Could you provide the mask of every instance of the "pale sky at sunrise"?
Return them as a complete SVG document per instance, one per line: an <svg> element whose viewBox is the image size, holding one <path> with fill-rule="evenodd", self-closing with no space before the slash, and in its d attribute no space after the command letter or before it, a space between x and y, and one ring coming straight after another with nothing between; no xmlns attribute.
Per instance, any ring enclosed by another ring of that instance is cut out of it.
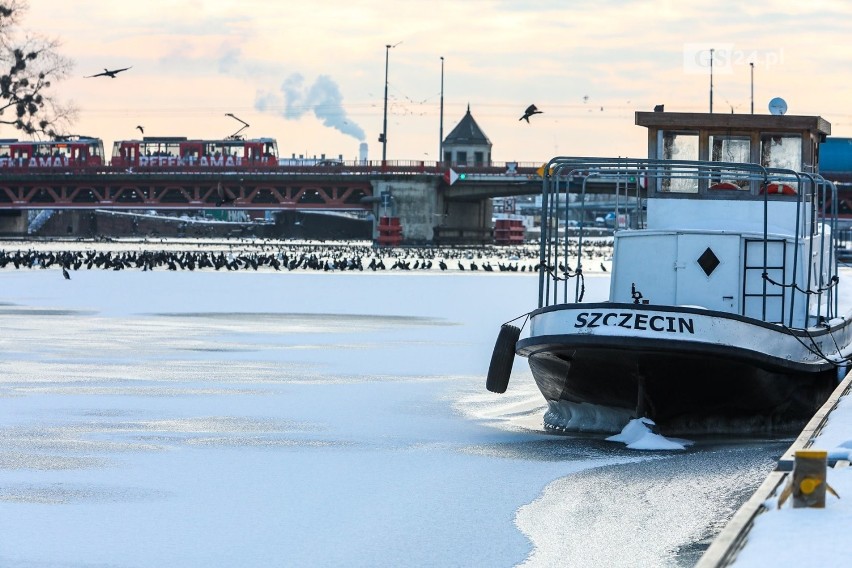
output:
<svg viewBox="0 0 852 568"><path fill-rule="evenodd" d="M370 159L380 159L386 44L400 44L389 50L388 160L436 160L439 147L441 60L444 56L444 136L460 121L469 103L474 118L493 144L493 161L543 162L556 155L645 156L645 129L634 125L634 112L662 103L668 111L706 112L709 108L709 48L714 48L714 112L750 112L750 61L754 63L754 112L766 114L768 100L780 95L788 102L789 114L820 115L832 123L834 136L852 136L852 83L846 74L852 55L852 2L836 1L746 3L723 0L714 3L526 0L383 1L149 0L143 2L31 0L23 27L62 41L60 52L76 62L71 76L52 87L58 99L74 102L80 111L71 132L103 138L108 152L114 140L138 137L137 125L144 125L146 135L216 138L230 134L242 126L224 113L232 113L250 124L245 137L275 137L282 157L294 154L358 157L359 141L368 142ZM105 69L133 66L116 78L83 78ZM527 123L517 120L531 102L544 112ZM19 136L3 126L0 137Z"/></svg>

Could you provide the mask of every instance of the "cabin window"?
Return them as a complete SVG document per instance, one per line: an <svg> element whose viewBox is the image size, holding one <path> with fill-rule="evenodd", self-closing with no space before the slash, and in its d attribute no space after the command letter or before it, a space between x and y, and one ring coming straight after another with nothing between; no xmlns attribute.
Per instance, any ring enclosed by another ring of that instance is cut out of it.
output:
<svg viewBox="0 0 852 568"><path fill-rule="evenodd" d="M659 147L660 157L664 160L699 160L699 137L697 133L689 133L664 131L660 133ZM660 191L675 193L698 193L698 182L694 179L679 179L675 176L665 175L661 181Z"/></svg>
<svg viewBox="0 0 852 568"><path fill-rule="evenodd" d="M801 136L795 135L777 135L765 134L761 136L761 165L765 167L774 168L779 168L792 170L797 172L801 170L802 160L802 141Z"/></svg>
<svg viewBox="0 0 852 568"><path fill-rule="evenodd" d="M782 135L762 134L761 139L761 165L768 168L780 168L797 172L801 170L802 162L802 137L797 135ZM783 181L783 186L789 187L794 191L798 191L798 182L791 180Z"/></svg>
<svg viewBox="0 0 852 568"><path fill-rule="evenodd" d="M483 164L484 157L484 153L480 151L476 151L475 153L474 151L474 165L478 166L482 166Z"/></svg>
<svg viewBox="0 0 852 568"><path fill-rule="evenodd" d="M456 156L456 163L459 165L467 165L467 152L461 151L457 151Z"/></svg>
<svg viewBox="0 0 852 568"><path fill-rule="evenodd" d="M745 163L751 163L751 142L749 136L709 135L710 160L716 162ZM710 190L743 190L748 191L750 187L749 181L745 179L735 179L711 174L709 185Z"/></svg>

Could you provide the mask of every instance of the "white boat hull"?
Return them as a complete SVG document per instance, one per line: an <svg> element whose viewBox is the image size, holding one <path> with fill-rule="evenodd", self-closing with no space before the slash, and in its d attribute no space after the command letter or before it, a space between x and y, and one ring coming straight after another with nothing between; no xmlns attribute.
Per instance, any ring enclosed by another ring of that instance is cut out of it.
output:
<svg viewBox="0 0 852 568"><path fill-rule="evenodd" d="M517 353L528 358L534 376L543 395L552 402L561 400L635 410L636 414L648 416L673 431L690 430L682 426L717 419L762 418L773 428L805 422L836 385L838 363L849 354L851 318L837 318L828 326L804 330L794 330L737 315L698 308L655 306L606 302L583 304L561 304L537 310L530 315L530 336L517 342ZM838 346L847 346L844 353Z"/></svg>

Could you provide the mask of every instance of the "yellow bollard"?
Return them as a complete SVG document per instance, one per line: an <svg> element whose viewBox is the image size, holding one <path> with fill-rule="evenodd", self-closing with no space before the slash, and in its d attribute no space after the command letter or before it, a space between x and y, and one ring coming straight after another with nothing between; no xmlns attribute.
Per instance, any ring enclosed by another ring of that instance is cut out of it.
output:
<svg viewBox="0 0 852 568"><path fill-rule="evenodd" d="M792 475L792 495L794 508L825 508L826 486L827 451L821 450L797 450L795 454L794 468Z"/></svg>

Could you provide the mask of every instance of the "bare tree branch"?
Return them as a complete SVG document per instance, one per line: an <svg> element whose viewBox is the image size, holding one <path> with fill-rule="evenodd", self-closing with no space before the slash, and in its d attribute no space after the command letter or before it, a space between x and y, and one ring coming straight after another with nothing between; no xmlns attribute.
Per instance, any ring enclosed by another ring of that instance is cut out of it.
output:
<svg viewBox="0 0 852 568"><path fill-rule="evenodd" d="M31 136L43 134L51 137L64 133L75 117L76 112L73 106L58 102L49 91L53 82L67 77L73 66L73 62L58 53L59 42L20 30L20 22L28 7L27 0L0 0L0 125L8 125Z"/></svg>

